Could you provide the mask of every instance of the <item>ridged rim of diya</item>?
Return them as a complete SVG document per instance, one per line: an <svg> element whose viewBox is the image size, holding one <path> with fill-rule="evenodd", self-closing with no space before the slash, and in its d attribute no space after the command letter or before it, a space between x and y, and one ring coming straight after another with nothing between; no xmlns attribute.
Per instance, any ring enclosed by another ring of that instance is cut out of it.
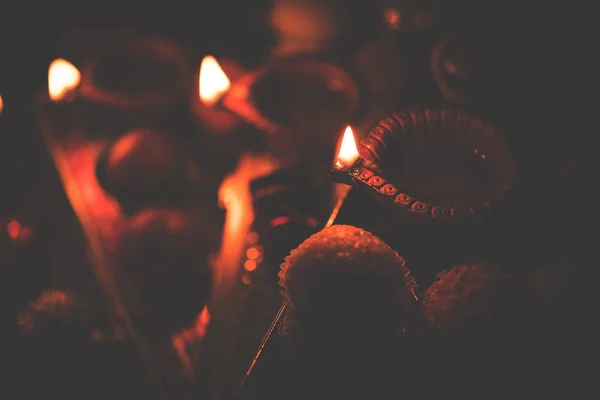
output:
<svg viewBox="0 0 600 400"><path fill-rule="evenodd" d="M474 217L483 217L488 216L501 205L505 203L513 189L515 177L515 163L510 149L503 135L493 126L466 110L451 105L423 106L418 105L393 114L379 122L359 144L360 160L348 170L342 170L334 165L331 169L333 179L340 182L367 189L405 217L413 218L420 222L435 221L472 221ZM401 183L390 183L386 177L386 161L393 157L401 157L396 150L401 146L415 154L447 151L472 153L474 149L470 147L474 142L485 156L493 174L499 180L486 200L471 204L459 204L448 200L449 206L440 204L423 193L415 194L413 190L403 188Z"/></svg>
<svg viewBox="0 0 600 400"><path fill-rule="evenodd" d="M92 102L130 109L140 109L157 107L177 102L177 98L186 99L188 91L188 76L190 81L194 76L188 59L183 50L173 43L158 38L134 38L126 41L116 48L103 53L89 60L83 69L80 90L83 98ZM129 57L133 54L145 54L155 57L157 61L170 65L173 70L173 75L176 80L162 88L134 93L123 91L105 89L97 84L96 77L98 65L104 60L113 57Z"/></svg>

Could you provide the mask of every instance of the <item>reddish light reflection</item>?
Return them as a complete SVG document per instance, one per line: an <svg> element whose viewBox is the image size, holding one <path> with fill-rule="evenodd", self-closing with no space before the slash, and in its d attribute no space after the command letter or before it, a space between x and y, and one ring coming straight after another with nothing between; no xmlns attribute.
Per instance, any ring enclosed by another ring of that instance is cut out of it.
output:
<svg viewBox="0 0 600 400"><path fill-rule="evenodd" d="M280 226L290 222L290 218L286 216L278 216L280 217L273 218L270 223L271 226L274 227Z"/></svg>
<svg viewBox="0 0 600 400"><path fill-rule="evenodd" d="M219 200L226 210L226 218L220 254L217 260L217 264L222 270L222 278L230 281L235 278L244 254L250 226L254 218L251 195L249 185L251 181L259 177L267 175L277 169L279 165L276 159L269 155L248 153L242 156L234 173L225 179L221 185L219 192Z"/></svg>
<svg viewBox="0 0 600 400"><path fill-rule="evenodd" d="M244 264L244 268L245 270L250 272L255 270L257 267L257 262L254 260L246 260Z"/></svg>
<svg viewBox="0 0 600 400"><path fill-rule="evenodd" d="M251 260L255 260L259 258L261 255L262 254L260 250L259 249L255 247L250 247L246 252L246 257Z"/></svg>
<svg viewBox="0 0 600 400"><path fill-rule="evenodd" d="M66 191L79 217L84 219L84 224L93 224L93 229L99 231L100 235L110 247L115 244L121 218L121 210L118 202L103 190L96 178L96 162L100 153L105 146L104 142L94 143L90 142L79 145L72 144L66 153L70 172L63 177Z"/></svg>
<svg viewBox="0 0 600 400"><path fill-rule="evenodd" d="M7 231L9 238L15 240L19 238L21 234L22 228L22 226L20 222L16 220L12 220L8 222L7 227Z"/></svg>

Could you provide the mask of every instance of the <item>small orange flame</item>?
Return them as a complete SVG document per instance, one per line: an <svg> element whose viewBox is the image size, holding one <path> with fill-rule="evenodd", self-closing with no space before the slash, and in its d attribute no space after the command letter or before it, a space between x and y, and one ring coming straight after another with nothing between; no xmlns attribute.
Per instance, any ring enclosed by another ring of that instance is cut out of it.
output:
<svg viewBox="0 0 600 400"><path fill-rule="evenodd" d="M63 59L56 59L50 64L48 72L48 90L50 99L54 101L59 101L63 99L73 90L78 86L81 80L81 74L75 66L69 62Z"/></svg>
<svg viewBox="0 0 600 400"><path fill-rule="evenodd" d="M1 95L0 97L0 114L2 113L4 106L3 99Z"/></svg>
<svg viewBox="0 0 600 400"><path fill-rule="evenodd" d="M352 128L349 125L344 132L340 148L338 154L337 159L337 163L339 167L348 167L352 165L356 162L359 157L359 154L356 142Z"/></svg>
<svg viewBox="0 0 600 400"><path fill-rule="evenodd" d="M213 56L205 56L201 63L199 75L199 96L202 103L208 106L213 106L230 88L231 84L229 79L217 61Z"/></svg>

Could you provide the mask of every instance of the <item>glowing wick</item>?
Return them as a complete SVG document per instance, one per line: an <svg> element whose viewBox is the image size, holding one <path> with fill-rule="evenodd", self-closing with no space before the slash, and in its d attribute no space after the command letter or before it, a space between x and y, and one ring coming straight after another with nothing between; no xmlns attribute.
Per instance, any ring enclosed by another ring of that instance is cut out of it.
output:
<svg viewBox="0 0 600 400"><path fill-rule="evenodd" d="M50 64L48 72L48 90L50 99L54 101L59 101L66 97L69 92L70 92L78 86L81 80L81 75L78 69L71 63L63 59L56 59Z"/></svg>
<svg viewBox="0 0 600 400"><path fill-rule="evenodd" d="M213 106L229 89L231 85L229 79L217 61L213 56L205 56L201 63L199 75L199 95L201 102L207 106Z"/></svg>
<svg viewBox="0 0 600 400"><path fill-rule="evenodd" d="M336 164L339 168L346 168L351 166L358 160L359 156L358 150L352 129L349 125L344 132L340 148L338 154Z"/></svg>

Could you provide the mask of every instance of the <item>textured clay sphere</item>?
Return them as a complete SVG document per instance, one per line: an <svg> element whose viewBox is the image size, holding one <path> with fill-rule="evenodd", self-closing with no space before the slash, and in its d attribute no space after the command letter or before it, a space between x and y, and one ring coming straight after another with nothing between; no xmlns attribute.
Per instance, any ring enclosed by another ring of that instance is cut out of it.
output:
<svg viewBox="0 0 600 400"><path fill-rule="evenodd" d="M147 196L155 196L167 187L177 171L177 153L173 143L166 136L147 130L128 132L116 140L107 151L103 169L100 173L102 177L101 182L106 189L117 197L138 198L143 198Z"/></svg>
<svg viewBox="0 0 600 400"><path fill-rule="evenodd" d="M91 314L89 306L77 296L69 292L54 290L46 290L24 310L19 313L18 320L21 339L23 343L23 357L27 370L36 376L73 377L88 373L101 358L101 351L100 344L109 333L107 321L97 321L95 316Z"/></svg>
<svg viewBox="0 0 600 400"><path fill-rule="evenodd" d="M403 259L382 240L368 232L355 227L344 225L335 225L313 235L306 240L285 259L279 275L283 298L292 318L300 332L316 333L320 337L330 336L335 337L343 336L388 335L404 327L408 316L414 306L410 276Z"/></svg>
<svg viewBox="0 0 600 400"><path fill-rule="evenodd" d="M439 273L436 280L425 293L424 317L429 327L442 334L456 335L463 333L475 332L489 324L497 324L512 323L520 321L525 310L525 283L516 276L494 265L481 263L473 265L459 265Z"/></svg>
<svg viewBox="0 0 600 400"><path fill-rule="evenodd" d="M217 249L221 236L221 226L195 211L147 209L132 217L125 227L117 250L119 267L117 277L122 285L125 299L128 304L134 323L141 333L148 337L162 338L179 331L191 324L204 307L210 295L213 271L210 265L211 254Z"/></svg>

